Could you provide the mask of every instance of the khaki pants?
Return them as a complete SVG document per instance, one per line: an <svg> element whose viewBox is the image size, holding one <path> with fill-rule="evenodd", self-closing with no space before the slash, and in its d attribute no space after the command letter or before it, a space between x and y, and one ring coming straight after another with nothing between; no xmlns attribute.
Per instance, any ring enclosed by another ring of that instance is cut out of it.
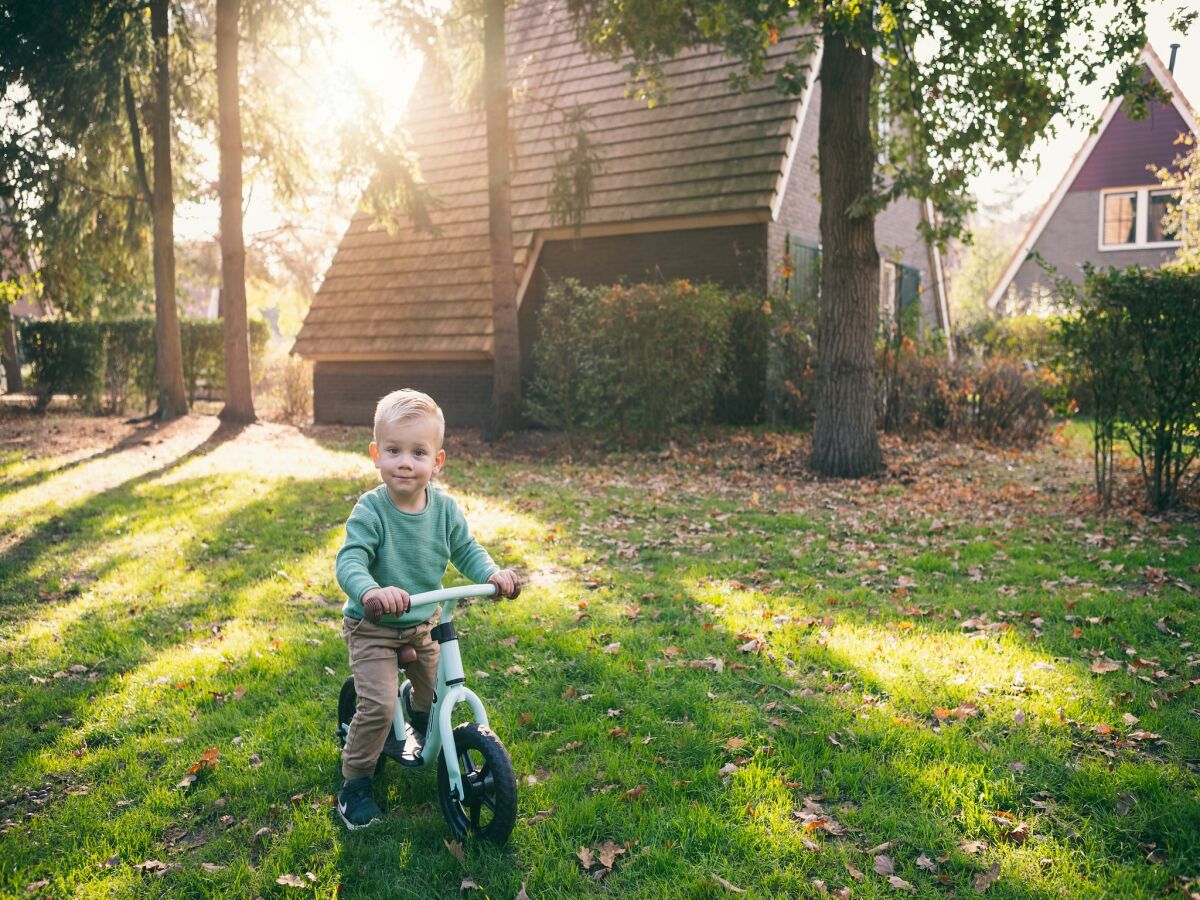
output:
<svg viewBox="0 0 1200 900"><path fill-rule="evenodd" d="M372 775L392 725L398 693L398 649L404 645L412 645L419 657L407 667L406 673L413 686L412 703L414 710L426 711L432 706L440 647L430 636L430 631L437 623L437 614L428 621L404 630L374 624L365 619L343 618L342 635L348 647L350 668L355 680L357 705L343 751L342 772L345 779Z"/></svg>

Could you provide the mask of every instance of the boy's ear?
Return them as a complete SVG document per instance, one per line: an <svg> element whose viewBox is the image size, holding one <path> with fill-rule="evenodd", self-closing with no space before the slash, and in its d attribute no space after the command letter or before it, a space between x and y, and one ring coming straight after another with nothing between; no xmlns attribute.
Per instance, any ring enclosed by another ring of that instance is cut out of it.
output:
<svg viewBox="0 0 1200 900"><path fill-rule="evenodd" d="M435 456L434 470L435 474L439 472L443 466L446 458L446 455L444 449L440 449Z"/></svg>
<svg viewBox="0 0 1200 900"><path fill-rule="evenodd" d="M372 441L369 445L369 453L374 463L378 464L380 457L379 449L375 441Z"/></svg>

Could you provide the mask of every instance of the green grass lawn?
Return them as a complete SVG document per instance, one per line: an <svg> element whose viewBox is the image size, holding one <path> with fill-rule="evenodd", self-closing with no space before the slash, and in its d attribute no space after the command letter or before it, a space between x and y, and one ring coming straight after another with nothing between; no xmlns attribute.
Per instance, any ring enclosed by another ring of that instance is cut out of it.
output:
<svg viewBox="0 0 1200 900"><path fill-rule="evenodd" d="M616 897L809 896L849 889L854 897L929 896L1187 896L1200 888L1200 532L1193 518L1149 519L1130 511L1098 519L1081 495L1089 479L1087 448L1069 434L1033 453L928 444L890 447L887 478L823 483L802 472L798 436L736 431L675 452L570 457L538 450L534 439L490 452L452 433L445 479L486 547L529 580L518 601L467 605L458 618L469 685L481 695L521 777L519 824L506 848L468 843L459 861L437 808L435 772L388 767L376 789L388 821L348 834L331 805L340 774L334 707L347 670L333 560L354 498L378 482L365 453L367 430L220 429L206 417L124 434L93 419L16 420L20 434L0 446L0 896L454 897L470 878L468 897ZM219 756L189 787L178 785L211 747Z"/></svg>

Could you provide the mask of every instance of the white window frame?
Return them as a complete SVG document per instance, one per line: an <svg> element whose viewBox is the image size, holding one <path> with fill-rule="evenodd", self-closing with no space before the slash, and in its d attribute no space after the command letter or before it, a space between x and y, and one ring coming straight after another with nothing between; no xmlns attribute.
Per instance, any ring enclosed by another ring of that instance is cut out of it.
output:
<svg viewBox="0 0 1200 900"><path fill-rule="evenodd" d="M1150 193L1158 193L1170 190L1159 184L1105 188L1100 193L1098 224L1098 248L1100 252L1177 248L1180 244L1179 240L1148 242L1149 199ZM1104 243L1104 231L1106 198L1112 194L1135 194L1136 211L1135 228L1135 239L1133 243L1109 244Z"/></svg>

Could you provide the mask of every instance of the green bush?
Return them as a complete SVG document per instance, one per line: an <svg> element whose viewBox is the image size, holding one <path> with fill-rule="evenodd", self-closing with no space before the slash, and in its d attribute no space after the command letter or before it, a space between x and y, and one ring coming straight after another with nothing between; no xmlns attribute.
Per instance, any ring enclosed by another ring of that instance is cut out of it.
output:
<svg viewBox="0 0 1200 900"><path fill-rule="evenodd" d="M157 395L155 324L153 318L132 318L90 322L51 320L22 323L20 333L24 356L30 363L38 408L44 409L55 392L73 395L84 409L122 414L136 397L148 409ZM180 323L184 376L190 403L194 401L200 386L218 392L224 389L223 321L185 318ZM261 369L261 360L270 332L265 322L255 319L249 321L249 336L252 370Z"/></svg>
<svg viewBox="0 0 1200 900"><path fill-rule="evenodd" d="M1146 501L1157 510L1169 509L1200 479L1193 466L1200 455L1200 317L1200 273L1168 268L1153 270L1135 266L1123 270L1087 268L1082 293L1063 280L1057 285L1064 298L1075 302L1075 312L1063 320L1060 333L1066 367L1076 383L1085 387L1093 397L1094 449L1097 493L1104 504L1111 500L1113 445L1123 438L1138 460Z"/></svg>
<svg viewBox="0 0 1200 900"><path fill-rule="evenodd" d="M738 293L729 297L729 338L720 381L715 398L714 415L716 421L732 425L747 425L762 421L767 414L767 363L771 334L772 302L755 293Z"/></svg>
<svg viewBox="0 0 1200 900"><path fill-rule="evenodd" d="M73 395L85 409L97 409L104 384L106 353L104 333L98 323L48 320L22 323L20 330L22 354L31 366L31 377L37 409L45 410L55 392Z"/></svg>
<svg viewBox="0 0 1200 900"><path fill-rule="evenodd" d="M980 360L994 356L1027 361L1036 366L1051 365L1061 348L1058 341L1059 317L1053 316L1022 315L1002 318L979 319L960 326L955 333L957 356L974 356Z"/></svg>
<svg viewBox="0 0 1200 900"><path fill-rule="evenodd" d="M637 444L661 440L677 422L710 420L727 348L732 306L726 293L711 285L696 286L682 280L661 284L646 283L588 288L570 280L550 286L538 317L538 334L533 351L534 371L526 410L541 423L573 433L585 429L615 430L622 440Z"/></svg>

